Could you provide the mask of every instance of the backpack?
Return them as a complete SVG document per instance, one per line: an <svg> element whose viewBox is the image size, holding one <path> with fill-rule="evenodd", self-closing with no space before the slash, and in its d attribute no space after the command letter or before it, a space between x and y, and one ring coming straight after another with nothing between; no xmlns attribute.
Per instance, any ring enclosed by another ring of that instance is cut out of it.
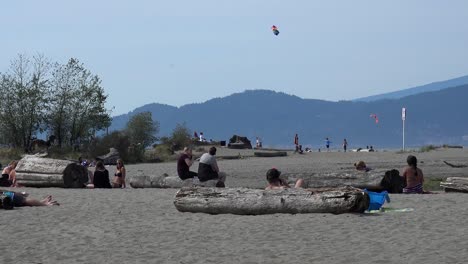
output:
<svg viewBox="0 0 468 264"><path fill-rule="evenodd" d="M391 170L387 171L386 170L385 175L381 181L380 185L381 185L383 189L390 193L402 193L403 189L406 185L406 183L403 178L399 175L399 171L395 169Z"/></svg>

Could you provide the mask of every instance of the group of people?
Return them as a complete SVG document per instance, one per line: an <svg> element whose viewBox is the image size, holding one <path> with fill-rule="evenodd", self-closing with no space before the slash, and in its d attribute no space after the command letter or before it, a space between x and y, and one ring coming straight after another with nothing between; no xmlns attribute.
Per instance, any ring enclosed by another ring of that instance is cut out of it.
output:
<svg viewBox="0 0 468 264"><path fill-rule="evenodd" d="M211 147L208 152L202 155L199 160L198 172L190 171L190 167L194 164L193 160L192 149L189 147L185 147L177 162L177 169L178 175L182 181L183 180L198 178L201 183L206 182L210 180L216 180L216 187L225 187L226 174L219 169L215 156L217 151L216 147Z"/></svg>
<svg viewBox="0 0 468 264"><path fill-rule="evenodd" d="M423 186L424 181L424 177L423 173L421 169L417 167L417 158L410 154L407 158L407 165L404 169L402 175L400 176L397 170L395 170L397 174L397 178L399 178L397 182L401 182L402 192L405 193L424 193ZM356 170L362 171L366 172L372 170L371 168L366 165L364 161L360 161L354 164Z"/></svg>
<svg viewBox="0 0 468 264"><path fill-rule="evenodd" d="M95 164L95 168L94 173L89 172L89 182L91 183L86 186L88 188L126 188L126 170L122 159L118 159L116 163L116 168L112 182L110 179L109 172L104 165L102 161L98 160ZM85 161L82 160L80 156L78 163L88 169L89 164Z"/></svg>
<svg viewBox="0 0 468 264"><path fill-rule="evenodd" d="M199 182L205 182L209 180L217 180L216 187L225 187L226 174L220 171L215 158L216 152L216 147L211 147L208 153L205 153L201 156L199 161L198 172L190 171L190 167L194 164L192 150L190 147L185 147L177 162L177 171L180 178L182 180L192 179L198 177ZM417 158L411 154L407 159L408 166L404 169L403 174L400 176L403 187L403 193L424 193L423 188L424 178L422 170L417 167ZM280 178L281 172L274 167L266 172L266 177L268 184L266 189L281 189L290 187L287 181ZM354 164L356 170L369 172L372 169L366 165L364 161L360 161ZM294 187L299 188L303 187L304 183L303 179L298 179L295 183Z"/></svg>

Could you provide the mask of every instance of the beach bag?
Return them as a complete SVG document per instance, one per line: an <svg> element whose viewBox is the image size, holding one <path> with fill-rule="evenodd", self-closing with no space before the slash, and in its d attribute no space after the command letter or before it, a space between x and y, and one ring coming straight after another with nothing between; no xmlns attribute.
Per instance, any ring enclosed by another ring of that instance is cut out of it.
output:
<svg viewBox="0 0 468 264"><path fill-rule="evenodd" d="M370 199L370 203L368 208L367 211L378 210L382 207L385 202L385 201L390 202L390 198L387 191L383 191L379 193L377 192L372 192L365 189L364 191L368 194Z"/></svg>
<svg viewBox="0 0 468 264"><path fill-rule="evenodd" d="M402 193L403 189L406 185L406 183L403 178L399 175L399 171L395 169L391 169L393 170L386 171L384 176L380 184L384 190L385 190L389 193Z"/></svg>

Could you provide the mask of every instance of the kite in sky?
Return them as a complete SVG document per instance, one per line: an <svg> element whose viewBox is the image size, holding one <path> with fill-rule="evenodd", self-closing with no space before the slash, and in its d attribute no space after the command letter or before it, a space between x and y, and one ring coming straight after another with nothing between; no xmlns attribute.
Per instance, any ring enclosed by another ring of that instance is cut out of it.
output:
<svg viewBox="0 0 468 264"><path fill-rule="evenodd" d="M279 31L275 25L274 24L271 28L273 33L277 36L280 32Z"/></svg>
<svg viewBox="0 0 468 264"><path fill-rule="evenodd" d="M379 121L378 118L376 114L370 114L370 117L373 118L374 118L376 125Z"/></svg>

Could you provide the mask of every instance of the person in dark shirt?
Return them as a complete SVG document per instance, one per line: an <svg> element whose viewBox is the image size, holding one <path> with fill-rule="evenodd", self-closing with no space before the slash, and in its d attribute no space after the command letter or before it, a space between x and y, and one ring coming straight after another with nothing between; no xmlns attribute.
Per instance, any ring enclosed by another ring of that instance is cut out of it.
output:
<svg viewBox="0 0 468 264"><path fill-rule="evenodd" d="M189 171L190 165L191 167L193 163L192 158L192 149L189 147L185 147L183 152L178 159L177 164L177 169L178 175L180 179L185 180L191 178L193 178L198 175L196 172Z"/></svg>
<svg viewBox="0 0 468 264"><path fill-rule="evenodd" d="M96 164L96 168L94 174L93 180L94 188L112 188L109 178L109 173L107 169L105 167L102 161L98 161Z"/></svg>

